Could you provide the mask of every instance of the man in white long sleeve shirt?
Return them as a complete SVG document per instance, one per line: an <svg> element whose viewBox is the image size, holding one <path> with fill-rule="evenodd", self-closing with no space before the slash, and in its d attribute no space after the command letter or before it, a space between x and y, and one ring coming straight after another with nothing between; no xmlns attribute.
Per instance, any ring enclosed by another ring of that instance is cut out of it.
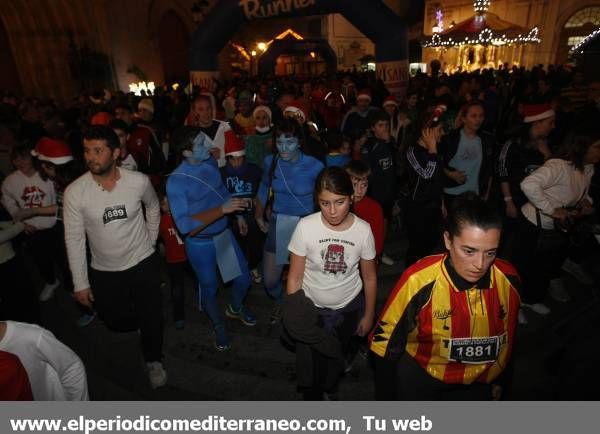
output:
<svg viewBox="0 0 600 434"><path fill-rule="evenodd" d="M41 401L80 401L89 400L85 367L79 358L72 350L56 339L52 333L36 325L10 321L0 322L0 351L4 351L18 356L28 375L34 399Z"/></svg>
<svg viewBox="0 0 600 434"><path fill-rule="evenodd" d="M160 215L159 202L147 176L141 173L129 171L117 166L120 149L118 138L111 128L103 126L92 126L84 136L84 157L89 171L68 186L64 196L64 210L65 240L77 301L91 308L92 304L107 326L116 331L132 331L139 327L142 349L152 387L156 388L166 384L167 376L161 362L162 356L163 328L158 256L154 247L158 234ZM86 236L91 250L91 263L88 271L86 252Z"/></svg>

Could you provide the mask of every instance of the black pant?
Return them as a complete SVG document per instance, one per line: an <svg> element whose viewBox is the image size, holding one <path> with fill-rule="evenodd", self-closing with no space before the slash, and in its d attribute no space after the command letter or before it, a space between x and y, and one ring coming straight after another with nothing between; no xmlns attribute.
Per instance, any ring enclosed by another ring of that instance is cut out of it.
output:
<svg viewBox="0 0 600 434"><path fill-rule="evenodd" d="M90 282L95 301L94 305L100 317L108 327L116 331L125 332L140 329L142 351L146 362L158 361L162 360L163 330L162 305L162 296L160 288L160 260L156 252L138 264L126 270L113 272L90 269Z"/></svg>
<svg viewBox="0 0 600 434"><path fill-rule="evenodd" d="M325 392L333 394L337 392L339 382L343 374L344 365L343 361L332 359L311 348L312 354L312 363L313 383L311 387L302 389L304 400L323 400L323 392ZM356 333L356 329L364 313L364 295L361 293L347 306L339 311L339 318L329 333L335 335L340 342L343 355L346 356L351 349L351 342ZM327 330L328 326L323 323L328 316L329 309L319 309L321 326Z"/></svg>
<svg viewBox="0 0 600 434"><path fill-rule="evenodd" d="M171 263L167 263L167 270L170 282L171 292L173 307L173 317L174 321L185 320L184 307L185 300L184 297L184 278L187 264L187 260L183 262Z"/></svg>
<svg viewBox="0 0 600 434"><path fill-rule="evenodd" d="M232 226L234 235L248 263L248 266L250 270L257 268L262 258L263 247L265 239L265 235L259 228L253 216L245 216L248 228L248 232L246 236L242 236L239 232L239 228L235 219L232 219Z"/></svg>
<svg viewBox="0 0 600 434"><path fill-rule="evenodd" d="M39 323L40 316L38 300L35 294L33 284L28 274L24 263L21 257L15 255L15 257L1 264L0 265L0 320L10 320L33 323Z"/></svg>
<svg viewBox="0 0 600 434"><path fill-rule="evenodd" d="M408 354L404 353L398 361L389 361L375 355L375 395L377 400L492 400L491 384L476 383L468 384L447 384L431 376Z"/></svg>
<svg viewBox="0 0 600 434"><path fill-rule="evenodd" d="M412 202L408 202L405 211L405 223L407 228L408 244L408 248L406 256L406 267L424 257L436 253L441 249L442 231L442 221L441 206L423 206L423 204Z"/></svg>
<svg viewBox="0 0 600 434"><path fill-rule="evenodd" d="M28 248L45 283L53 283L56 281L56 277L54 269L54 259L57 253L57 249L59 249L56 229L54 226L53 228L38 230L32 234L26 237L26 243Z"/></svg>
<svg viewBox="0 0 600 434"><path fill-rule="evenodd" d="M522 281L521 296L523 303L530 304L542 302L545 297L550 280L559 277L561 266L567 256L569 241L568 234L554 230L548 230L540 229L521 215L517 232L516 248L513 255L515 264L521 276Z"/></svg>

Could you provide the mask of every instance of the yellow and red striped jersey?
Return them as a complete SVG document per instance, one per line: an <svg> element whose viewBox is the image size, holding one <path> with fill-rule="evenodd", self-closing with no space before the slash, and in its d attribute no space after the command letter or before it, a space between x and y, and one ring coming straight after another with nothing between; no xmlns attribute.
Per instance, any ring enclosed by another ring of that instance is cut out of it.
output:
<svg viewBox="0 0 600 434"><path fill-rule="evenodd" d="M369 337L371 350L380 357L395 361L406 351L428 374L441 381L451 384L491 383L504 369L510 357L514 341L520 298L518 293L519 277L513 266L497 258L486 275L475 284L470 284L462 279L451 266L446 253L423 258L405 271L390 295L376 326Z"/></svg>

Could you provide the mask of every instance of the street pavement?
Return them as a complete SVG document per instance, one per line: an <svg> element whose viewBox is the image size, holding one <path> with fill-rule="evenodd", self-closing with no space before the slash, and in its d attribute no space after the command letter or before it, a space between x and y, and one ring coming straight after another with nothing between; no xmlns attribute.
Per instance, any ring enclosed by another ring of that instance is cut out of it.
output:
<svg viewBox="0 0 600 434"><path fill-rule="evenodd" d="M271 326L268 321L272 303L261 285L254 285L249 292L245 306L258 316L257 326L249 327L236 320L225 319L232 338L232 348L224 353L216 351L211 327L205 314L198 309L197 296L190 278L186 282L186 324L184 330L175 330L168 284L163 285L165 323L164 342L164 363L169 375L167 386L154 390L150 387L144 368L137 332L121 333L111 332L97 317L88 327L78 328L75 324L79 313L72 298L62 290L57 290L55 297L41 306L44 325L80 356L86 366L91 399L117 401L146 400L297 400L301 398L295 388L295 354L280 341L280 326ZM529 325L519 327L514 359L512 380L504 395L506 400L580 400L597 399L600 377L595 374L600 357L600 347L597 343L600 332L600 297L597 287L585 287L569 275L563 273L563 279L573 298L569 303L548 302L553 312L545 317L526 310ZM341 382L339 400L374 400L373 377L369 359L359 354L354 361L352 369ZM382 306L403 271L402 257L405 247L403 241L386 245L387 253L398 260L394 266L381 265L378 278L378 310ZM225 287L219 289L219 298L223 311L229 298L229 289Z"/></svg>

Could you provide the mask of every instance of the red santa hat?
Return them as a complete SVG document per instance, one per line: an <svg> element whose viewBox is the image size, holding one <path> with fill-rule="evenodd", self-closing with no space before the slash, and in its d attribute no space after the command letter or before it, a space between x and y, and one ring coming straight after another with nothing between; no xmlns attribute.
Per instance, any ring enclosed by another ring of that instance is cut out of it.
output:
<svg viewBox="0 0 600 434"><path fill-rule="evenodd" d="M307 117L306 112L303 105L298 101L295 101L292 103L284 109L284 114L289 113L287 112L291 113L292 117L296 118L298 117L302 119L301 121L302 123L306 121Z"/></svg>
<svg viewBox="0 0 600 434"><path fill-rule="evenodd" d="M233 130L229 130L224 132L225 141L224 148L225 152L225 156L231 156L236 157L245 155L245 145L242 139L239 138Z"/></svg>
<svg viewBox="0 0 600 434"><path fill-rule="evenodd" d="M104 111L95 114L91 119L91 125L101 125L108 126L112 120L113 117L108 113Z"/></svg>
<svg viewBox="0 0 600 434"><path fill-rule="evenodd" d="M386 97L383 103L384 108L387 105L393 105L397 107L398 105L398 103L396 99L393 95L388 95L390 96Z"/></svg>
<svg viewBox="0 0 600 434"><path fill-rule="evenodd" d="M61 165L73 160L72 152L67 144L63 141L46 137L42 137L37 143L35 147L30 153L41 161L46 161L56 165Z"/></svg>
<svg viewBox="0 0 600 434"><path fill-rule="evenodd" d="M363 89L359 91L357 96L357 100L362 99L367 99L371 102L372 98L370 90L366 89Z"/></svg>
<svg viewBox="0 0 600 434"><path fill-rule="evenodd" d="M524 123L531 123L537 121L546 119L551 117L555 115L554 111L549 104L533 104L529 105L524 105L522 109L522 113L524 117Z"/></svg>

